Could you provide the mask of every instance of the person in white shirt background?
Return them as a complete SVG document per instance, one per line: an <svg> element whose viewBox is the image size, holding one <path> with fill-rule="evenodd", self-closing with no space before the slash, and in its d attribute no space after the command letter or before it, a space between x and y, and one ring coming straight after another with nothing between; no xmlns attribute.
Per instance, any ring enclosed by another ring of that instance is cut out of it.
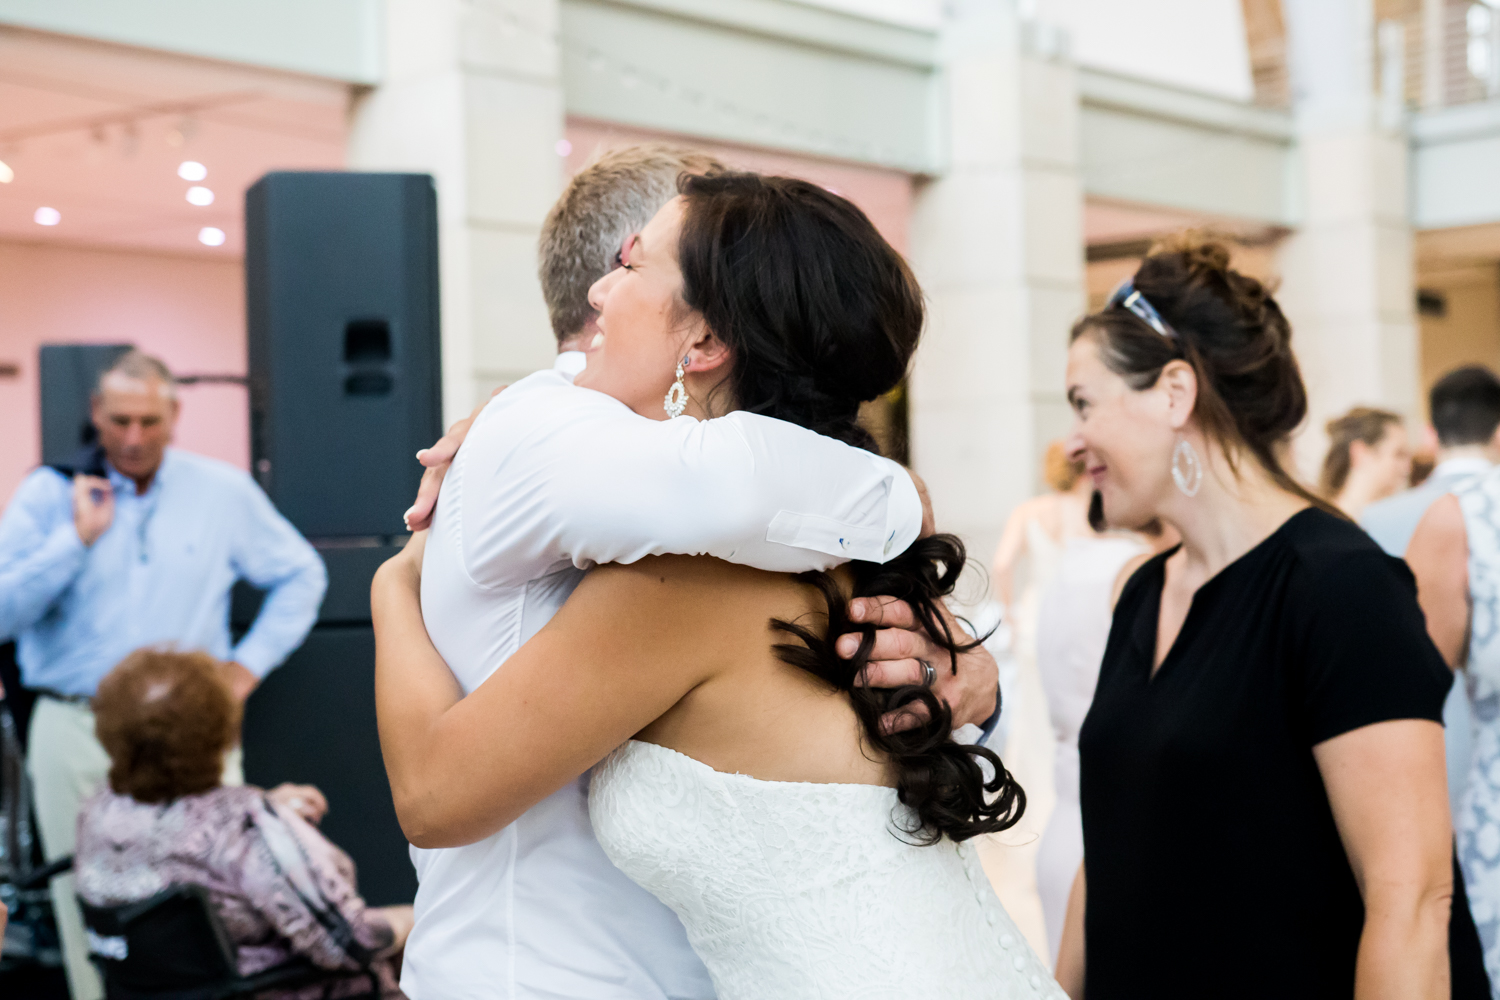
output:
<svg viewBox="0 0 1500 1000"><path fill-rule="evenodd" d="M786 570L822 569L853 556L868 558L901 551L916 534L923 513L911 479L895 464L788 424L767 420L750 430L714 421L686 449L678 431L646 441L639 431L660 432L667 426L635 417L606 395L578 391L569 384L598 331L587 288L613 265L624 240L673 195L679 172L723 169L704 155L659 145L609 152L574 178L545 222L539 268L561 354L555 368L511 387L481 415L440 499L435 487L473 418L462 422L423 459L433 466L407 521L416 530L430 524L434 499L445 505L453 532L432 540L423 581L429 624L454 666L463 693L471 692L559 609L591 562L630 561L652 552L710 552L741 563ZM499 829L489 828L464 846L412 851L420 878L416 925L404 956L403 988L411 997L709 997L713 989L673 913L621 874L602 853L588 825L586 778L568 783ZM981 650L962 655L959 672L939 671L935 692L953 704L961 722L995 716L995 666ZM919 669L912 656L930 647L919 632L899 627L881 631L871 672ZM905 606L881 604L870 609L911 626Z"/></svg>
<svg viewBox="0 0 1500 1000"><path fill-rule="evenodd" d="M1472 365L1451 370L1434 383L1429 393L1429 417L1436 441L1435 468L1420 485L1369 505L1359 519L1361 525L1386 552L1404 559L1416 528L1432 504L1465 483L1489 472L1500 457L1500 378L1486 366ZM1452 687L1444 707L1444 727L1450 807L1458 817L1471 755L1473 725L1467 687L1461 674Z"/></svg>
<svg viewBox="0 0 1500 1000"><path fill-rule="evenodd" d="M378 572L372 591L382 743L399 819L417 846L465 845L504 828L610 755L653 754L666 771L696 768L681 780L648 766L638 782L607 766L594 774L589 804L593 827L608 856L677 912L720 997L870 996L865 990L971 995L1057 992L1045 968L1017 936L966 839L1013 825L1025 797L993 752L951 740L954 712L921 682L882 692L858 681L873 634L851 658L842 654L849 599L902 593L930 636L912 674L930 684L976 647L942 605L966 562L958 539L939 535L918 541L896 509L912 490L904 472L867 452L840 453L817 434L873 448L857 421L860 403L889 390L904 376L923 325L922 295L905 264L850 202L812 183L746 173L681 177L680 194L623 246L622 266L591 291L603 337L574 386L542 372L501 393L479 416L447 479L424 558L422 534ZM508 610L514 563L538 565L561 556L563 569L607 558L619 562L567 583L533 579L526 588L575 589L556 618L535 630L526 609ZM765 842L718 793L697 785L734 774L766 791ZM577 522L589 512L619 537L660 511L648 532L599 546L606 555L580 559ZM616 413L603 457L557 400L572 395L572 409ZM785 576L809 560L797 548L823 554L817 568L855 559L838 575ZM746 561L769 574L714 560L648 556L673 549ZM606 481L573 471L579 457L600 462ZM774 465L792 486L756 479L757 465ZM694 853L677 863L651 849L657 843ZM499 639L519 631L533 634L514 654ZM682 522L707 541L688 549ZM683 462L713 475L684 477Z"/></svg>

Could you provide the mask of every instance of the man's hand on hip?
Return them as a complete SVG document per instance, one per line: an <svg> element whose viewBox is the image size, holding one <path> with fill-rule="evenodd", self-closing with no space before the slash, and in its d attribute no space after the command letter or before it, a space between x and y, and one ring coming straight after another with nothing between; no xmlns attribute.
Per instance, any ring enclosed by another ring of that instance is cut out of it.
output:
<svg viewBox="0 0 1500 1000"><path fill-rule="evenodd" d="M221 665L223 672L223 676L237 702L243 704L259 683L259 678L243 665L233 661L224 661Z"/></svg>
<svg viewBox="0 0 1500 1000"><path fill-rule="evenodd" d="M933 693L952 710L954 728L967 724L980 725L994 713L998 684L998 667L992 655L981 646L958 655L956 673L952 668L948 652L930 639L906 602L888 597L857 598L850 602L850 616L853 621L876 625L878 629L868 663L859 680L866 686L889 688L924 683L923 661L934 667ZM925 718L926 708L918 705L898 713L888 713L883 722L891 732L912 728ZM841 657L850 658L856 654L862 637L855 632L838 637L835 648ZM967 634L946 607L938 605L953 635L963 642Z"/></svg>
<svg viewBox="0 0 1500 1000"><path fill-rule="evenodd" d="M106 478L78 474L73 477L72 496L75 528L81 541L86 547L90 547L111 526L114 510L114 497L112 485Z"/></svg>

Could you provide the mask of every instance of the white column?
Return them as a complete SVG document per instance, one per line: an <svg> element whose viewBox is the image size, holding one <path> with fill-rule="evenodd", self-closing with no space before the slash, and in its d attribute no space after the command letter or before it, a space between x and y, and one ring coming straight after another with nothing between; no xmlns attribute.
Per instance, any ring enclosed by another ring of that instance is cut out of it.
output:
<svg viewBox="0 0 1500 1000"><path fill-rule="evenodd" d="M1311 418L1298 448L1298 463L1307 476L1318 466L1326 443L1323 427L1326 420L1358 404L1384 406L1414 418L1418 412L1418 343L1414 309L1413 233L1408 210L1406 136L1401 121L1382 121L1374 91L1375 32L1371 0L1287 0L1289 47L1298 135L1303 210L1301 227L1283 245L1280 263L1283 282L1279 297L1293 325L1295 345L1309 389Z"/></svg>
<svg viewBox="0 0 1500 1000"><path fill-rule="evenodd" d="M1038 490L1040 458L1047 442L1065 433L1069 421L1063 387L1068 330L1085 309L1083 199L1078 166L1078 96L1074 69L1063 53L1067 45L1060 33L1019 19L1011 0L968 0L955 4L945 31L944 105L950 159L947 171L919 189L912 234L912 261L930 303L929 323L911 380L911 436L914 465L930 486L939 526L964 536L974 556L988 562L1011 508Z"/></svg>
<svg viewBox="0 0 1500 1000"><path fill-rule="evenodd" d="M384 83L355 100L347 158L351 169L431 172L436 179L439 208L444 416L447 422L465 414L493 388L551 363L555 347L536 275L536 246L540 225L560 189L562 170L556 147L563 134L564 118L560 73L557 0L386 0Z"/></svg>

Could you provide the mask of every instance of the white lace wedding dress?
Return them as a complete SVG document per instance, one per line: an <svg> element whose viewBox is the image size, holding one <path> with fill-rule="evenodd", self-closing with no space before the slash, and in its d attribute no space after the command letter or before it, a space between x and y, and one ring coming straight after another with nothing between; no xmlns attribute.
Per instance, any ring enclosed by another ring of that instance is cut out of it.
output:
<svg viewBox="0 0 1500 1000"><path fill-rule="evenodd" d="M893 824L907 815L890 788L868 785L777 782L722 772L660 745L630 740L593 773L589 810L598 840L613 863L679 914L693 947L712 975L719 1000L915 1000L919 998L974 1000L1065 996L1026 944L991 888L972 845L945 841L927 848L906 843Z"/></svg>

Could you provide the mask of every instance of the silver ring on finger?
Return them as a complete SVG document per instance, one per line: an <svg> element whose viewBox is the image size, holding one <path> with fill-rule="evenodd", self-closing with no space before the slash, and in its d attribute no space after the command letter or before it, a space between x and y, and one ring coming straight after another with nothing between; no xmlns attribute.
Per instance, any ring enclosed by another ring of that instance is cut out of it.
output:
<svg viewBox="0 0 1500 1000"><path fill-rule="evenodd" d="M921 683L924 687L931 688L935 682L937 675L935 668L926 660L918 658L918 662L922 665L923 675Z"/></svg>

